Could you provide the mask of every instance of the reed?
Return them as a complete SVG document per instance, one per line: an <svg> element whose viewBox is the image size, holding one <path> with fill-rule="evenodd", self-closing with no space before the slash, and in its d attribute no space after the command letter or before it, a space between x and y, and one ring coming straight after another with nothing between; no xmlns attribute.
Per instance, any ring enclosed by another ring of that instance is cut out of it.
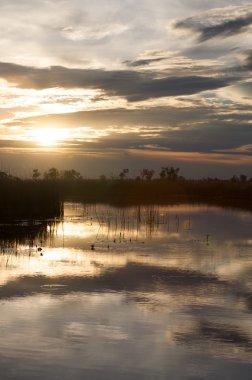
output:
<svg viewBox="0 0 252 380"><path fill-rule="evenodd" d="M60 186L63 199L71 201L75 200L90 203L107 203L114 205L122 206L142 204L168 204L191 203L205 203L211 205L216 205L226 207L232 207L252 210L252 181L240 182L235 182L228 180L175 180L177 181L156 179L150 180L134 180L130 179L118 180L90 180L86 179L69 183L62 181Z"/></svg>
<svg viewBox="0 0 252 380"><path fill-rule="evenodd" d="M25 219L45 219L63 216L63 205L64 201L76 201L88 203L107 203L111 205L120 206L151 204L161 204L199 203L252 210L252 181L237 182L229 180L187 180L183 179L171 180L154 179L150 180L118 179L83 179L73 180L59 179L23 180L15 178L7 178L0 180L0 220L8 218Z"/></svg>
<svg viewBox="0 0 252 380"><path fill-rule="evenodd" d="M38 181L26 180L13 179L9 180L5 180L0 183L0 220L13 219L45 219L63 216L63 201L62 201L58 184L54 184L48 181Z"/></svg>

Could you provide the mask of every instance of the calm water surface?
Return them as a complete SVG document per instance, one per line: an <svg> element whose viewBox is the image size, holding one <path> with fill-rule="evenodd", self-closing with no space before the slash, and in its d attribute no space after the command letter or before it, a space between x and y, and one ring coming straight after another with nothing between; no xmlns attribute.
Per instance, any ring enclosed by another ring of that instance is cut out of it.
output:
<svg viewBox="0 0 252 380"><path fill-rule="evenodd" d="M203 206L188 205L160 207L135 207L122 209L106 206L88 206L70 203L65 205L65 218L61 221L36 222L31 226L24 220L15 226L1 225L0 281L0 379L137 379L222 379L251 379L252 361L252 217L250 213Z"/></svg>

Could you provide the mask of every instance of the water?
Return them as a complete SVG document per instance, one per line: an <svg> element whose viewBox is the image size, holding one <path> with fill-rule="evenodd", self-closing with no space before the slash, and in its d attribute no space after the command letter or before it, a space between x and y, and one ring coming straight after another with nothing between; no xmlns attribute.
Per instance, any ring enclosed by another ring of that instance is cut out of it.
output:
<svg viewBox="0 0 252 380"><path fill-rule="evenodd" d="M27 234L27 222L22 221L18 226L1 226L2 232L12 228L12 236L1 234L0 277L0 372L2 379L140 379L251 379L252 363L252 214L245 212L210 207L189 205L158 207L135 207L124 209L92 205L66 204L64 221L37 222L32 227L32 233Z"/></svg>

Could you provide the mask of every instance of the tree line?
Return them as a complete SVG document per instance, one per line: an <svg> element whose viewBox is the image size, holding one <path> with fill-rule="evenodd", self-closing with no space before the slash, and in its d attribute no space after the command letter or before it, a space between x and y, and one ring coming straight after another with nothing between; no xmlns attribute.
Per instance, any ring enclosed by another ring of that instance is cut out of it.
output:
<svg viewBox="0 0 252 380"><path fill-rule="evenodd" d="M171 166L162 166L158 172L152 169L144 168L140 170L138 175L134 177L130 176L130 170L127 168L122 169L118 174L111 174L108 176L101 174L98 179L103 181L108 180L142 180L149 181L159 179L163 180L176 181L190 181L179 174L180 168L175 167ZM32 180L64 180L68 181L85 180L81 174L74 169L70 169L60 170L54 167L52 167L47 170L43 172L36 168L32 170L31 177ZM229 181L235 183L239 183L252 182L252 178L244 174L240 174L238 175L234 175L230 178L225 180L215 177L205 177L193 181L205 181L209 182L216 181ZM0 181L11 180L18 180L21 178L11 175L4 171L0 171Z"/></svg>
<svg viewBox="0 0 252 380"><path fill-rule="evenodd" d="M88 203L105 203L122 205L143 204L191 203L193 202L248 209L252 210L252 179L244 175L234 176L227 180L215 178L206 178L195 180L186 179L180 175L180 169L172 166L163 166L157 174L151 169L142 169L137 177L131 178L129 169L123 169L115 176L108 177L104 175L97 179L84 179L76 169L70 169L61 171L54 167L48 169L44 173L40 173L38 169L33 169L30 179L21 179L4 172L0 172L0 216L13 215L23 216L28 215L32 216L37 215L45 216L60 215L62 211L62 205L64 201L78 201Z"/></svg>
<svg viewBox="0 0 252 380"><path fill-rule="evenodd" d="M180 175L180 168L172 166L162 166L158 172L152 169L144 168L140 170L138 175L133 178L130 174L130 170L127 168L122 169L118 174L112 174L109 176L102 174L99 176L99 180L105 181L106 180L137 180L137 181L141 180L150 181L156 179L166 180L173 181L188 181L184 177ZM64 180L68 181L85 180L81 174L74 169L70 169L60 170L54 167L52 167L47 170L43 172L36 168L32 170L31 177L32 180ZM193 181L205 181L209 182L216 181L229 181L235 183L239 183L252 182L252 178L250 178L244 174L240 174L238 175L234 175L230 178L226 180L220 179L216 177L207 177ZM14 179L19 180L19 178L7 173L3 171L0 171L0 181Z"/></svg>
<svg viewBox="0 0 252 380"><path fill-rule="evenodd" d="M37 169L33 169L32 174L32 179L36 180L44 178L45 179L50 179L54 180L58 179L69 180L79 180L83 179L80 173L74 169L66 170L61 171L54 167L53 167L42 173ZM167 166L165 167L161 167L160 171L158 175L160 179L167 179L171 180L184 179L179 174L180 169L172 166ZM125 168L120 171L118 175L111 175L110 178L103 174L98 178L102 180L113 179L119 179L123 180L126 179L130 179L129 174L130 170L127 168ZM153 179L155 174L155 170L146 168L140 170L139 175L137 175L136 180L149 180Z"/></svg>
<svg viewBox="0 0 252 380"><path fill-rule="evenodd" d="M117 175L112 174L109 176L102 174L99 177L100 180L118 179L123 180L129 179L142 180L151 181L149 180L157 179L173 181L185 181L185 178L179 174L180 168L172 166L162 166L158 172L152 169L144 168L140 170L138 175L134 179L130 174L130 170L127 168L122 169ZM72 180L82 180L84 179L80 173L74 169L61 170L61 171L54 167L53 167L42 173L37 169L33 169L31 176L33 180L45 179L46 180L58 180L58 179L71 181ZM244 174L234 175L226 181L236 182L234 183L243 182L252 182L252 178L250 178ZM207 177L200 180L203 181L223 181L216 177ZM6 173L0 171L0 179L8 177Z"/></svg>

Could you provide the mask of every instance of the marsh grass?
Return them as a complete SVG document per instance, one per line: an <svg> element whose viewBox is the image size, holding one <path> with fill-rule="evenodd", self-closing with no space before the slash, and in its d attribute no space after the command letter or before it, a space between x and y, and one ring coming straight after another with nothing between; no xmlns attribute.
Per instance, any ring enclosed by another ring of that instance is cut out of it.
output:
<svg viewBox="0 0 252 380"><path fill-rule="evenodd" d="M152 180L136 180L126 179L124 180L83 180L72 182L61 181L60 187L63 199L71 201L80 201L92 203L106 203L117 206L124 206L142 204L169 204L192 203L201 203L226 207L234 207L252 210L252 181L240 182L233 182L229 180L176 180L178 181L156 179Z"/></svg>
<svg viewBox="0 0 252 380"><path fill-rule="evenodd" d="M86 179L70 180L60 179L50 180L46 179L40 180L23 180L15 178L0 180L0 220L12 219L41 219L58 218L63 216L63 205L64 201L73 201L89 203L106 203L115 206L143 205L144 204L164 204L199 203L252 210L252 181L239 182L235 182L224 180L166 180L154 179L150 180L116 179Z"/></svg>
<svg viewBox="0 0 252 380"><path fill-rule="evenodd" d="M0 186L0 220L12 219L45 219L57 217L61 217L63 214L63 203L61 199L59 187L57 183L53 183L50 181L38 181L26 180L12 179L10 180L1 181Z"/></svg>

